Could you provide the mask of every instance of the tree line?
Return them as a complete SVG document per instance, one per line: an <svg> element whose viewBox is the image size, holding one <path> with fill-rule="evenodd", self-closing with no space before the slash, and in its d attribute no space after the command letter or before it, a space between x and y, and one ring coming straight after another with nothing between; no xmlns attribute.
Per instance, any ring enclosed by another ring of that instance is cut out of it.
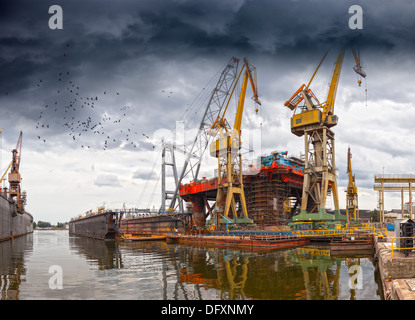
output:
<svg viewBox="0 0 415 320"><path fill-rule="evenodd" d="M63 228L69 223L67 222L62 222L64 223L59 222L55 225L53 225L49 222L39 221L33 223L33 229L40 228Z"/></svg>

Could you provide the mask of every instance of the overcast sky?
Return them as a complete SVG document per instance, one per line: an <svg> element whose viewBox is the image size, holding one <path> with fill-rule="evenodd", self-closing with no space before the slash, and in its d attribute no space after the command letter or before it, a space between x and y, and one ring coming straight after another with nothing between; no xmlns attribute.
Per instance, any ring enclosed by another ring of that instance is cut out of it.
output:
<svg viewBox="0 0 415 320"><path fill-rule="evenodd" d="M307 82L325 51L332 49L310 87L321 101L325 101L335 61L341 45L360 49L367 78L359 88L353 68L354 62L350 49L346 51L335 107L340 122L334 129L336 136L336 161L341 208L345 207L346 167L347 147L351 147L353 168L359 192L360 209L374 209L377 205L377 193L373 191L374 173L415 173L415 146L413 125L415 120L414 95L415 3L404 1L340 1L210 0L42 1L7 1L0 2L0 98L2 138L1 169L5 170L11 160L11 151L16 145L19 133L23 131L23 145L21 158L22 188L27 191L27 210L33 214L36 221L62 222L103 204L110 208L131 207L159 207L161 196L160 174L161 164L160 145L179 119L185 121L185 138L191 140L200 119L206 95L212 88L212 81L232 57L247 58L257 69L258 87L262 104L259 113L255 114L250 90L247 95L242 129L255 134L255 151L243 156L250 159L274 151L287 151L296 157L304 152L303 140L290 132L291 111L283 104L302 84ZM363 29L349 29L349 6L359 3L363 10ZM63 29L49 29L50 5L60 5L63 10ZM385 209L400 208L400 193L386 195ZM206 161L201 175L212 178L215 161ZM183 159L178 155L178 167Z"/></svg>

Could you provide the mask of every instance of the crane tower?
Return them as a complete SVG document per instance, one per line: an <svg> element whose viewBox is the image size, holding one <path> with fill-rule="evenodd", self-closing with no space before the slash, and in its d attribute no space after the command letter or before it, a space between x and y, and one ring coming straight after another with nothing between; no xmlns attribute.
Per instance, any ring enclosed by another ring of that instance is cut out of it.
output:
<svg viewBox="0 0 415 320"><path fill-rule="evenodd" d="M307 85L303 84L297 91L284 105L294 111L294 115L291 118L291 132L300 137L304 135L305 157L304 181L302 195L301 210L298 215L293 216L293 222L309 221L319 222L346 221L346 217L340 214L335 161L335 133L330 129L338 124L338 118L334 112L334 105L342 66L344 57L344 49L341 49L338 55L331 81L326 102L320 103L316 96L309 87L316 73L327 55L327 52L320 62L311 79ZM325 208L329 192L330 189L333 197L334 209L334 215L326 212ZM360 57L358 62L355 58L357 65L354 70L362 76L366 76L361 70L360 61ZM298 105L303 101L305 102L302 106Z"/></svg>
<svg viewBox="0 0 415 320"><path fill-rule="evenodd" d="M350 151L350 146L348 149L347 163L348 163L347 171L348 175L348 186L346 192L346 213L348 222L350 222L352 218L354 221L358 221L359 219L358 204L358 199L357 188L355 182L355 175L353 174L351 162L352 155Z"/></svg>

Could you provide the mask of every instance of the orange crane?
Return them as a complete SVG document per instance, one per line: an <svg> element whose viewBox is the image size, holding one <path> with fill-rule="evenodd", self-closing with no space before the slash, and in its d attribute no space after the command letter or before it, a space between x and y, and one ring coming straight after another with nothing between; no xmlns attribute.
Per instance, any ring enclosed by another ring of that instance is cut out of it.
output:
<svg viewBox="0 0 415 320"><path fill-rule="evenodd" d="M24 208L25 198L23 194L22 196L20 185L21 179L20 170L19 172L21 158L22 138L22 132L20 132L19 138L15 149L12 150L12 160L10 173L8 174L9 188L9 199L15 201L17 208L17 213L24 214Z"/></svg>

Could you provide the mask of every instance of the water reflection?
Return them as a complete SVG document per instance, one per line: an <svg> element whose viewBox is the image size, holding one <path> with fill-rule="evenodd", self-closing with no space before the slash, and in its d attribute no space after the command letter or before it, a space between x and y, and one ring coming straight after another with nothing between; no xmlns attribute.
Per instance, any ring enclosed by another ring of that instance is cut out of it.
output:
<svg viewBox="0 0 415 320"><path fill-rule="evenodd" d="M66 233L62 232L35 233L35 247L31 235L0 243L0 275L1 299L110 299L195 300L247 300L251 299L274 300L317 300L382 299L381 287L373 259L373 253L362 255L333 255L327 247L318 246L266 251L244 251L240 249L189 246L178 244L167 244L163 241L141 242L109 242L81 237L70 236ZM49 276L48 267L56 264L61 265L63 270L63 290L51 290L48 284Z"/></svg>
<svg viewBox="0 0 415 320"><path fill-rule="evenodd" d="M94 264L97 265L99 270L118 268L123 268L122 256L119 250L114 241L106 241L90 238L85 237L69 236L69 245L71 252L83 257L88 261L90 261Z"/></svg>
<svg viewBox="0 0 415 320"><path fill-rule="evenodd" d="M0 280L1 300L17 300L19 299L21 283L25 281L26 272L25 261L25 253L32 250L33 246L33 234L29 234L11 240L0 242Z"/></svg>

